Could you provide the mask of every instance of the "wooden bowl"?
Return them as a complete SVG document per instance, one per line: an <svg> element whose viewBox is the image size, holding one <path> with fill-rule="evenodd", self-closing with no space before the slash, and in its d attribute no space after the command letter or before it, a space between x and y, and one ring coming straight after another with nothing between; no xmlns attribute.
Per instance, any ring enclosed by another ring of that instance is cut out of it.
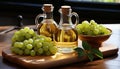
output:
<svg viewBox="0 0 120 69"><path fill-rule="evenodd" d="M99 35L95 36L87 35L83 35L79 34L78 36L80 40L88 42L88 44L89 44L94 48L100 49L98 48L102 46L102 42L106 41L111 35L112 34L112 30L107 28L107 29L111 31L111 33L108 35Z"/></svg>

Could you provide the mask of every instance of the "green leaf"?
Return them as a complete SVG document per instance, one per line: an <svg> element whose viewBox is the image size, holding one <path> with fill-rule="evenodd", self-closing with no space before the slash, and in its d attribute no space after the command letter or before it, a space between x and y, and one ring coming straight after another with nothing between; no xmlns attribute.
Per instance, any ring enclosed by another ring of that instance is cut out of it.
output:
<svg viewBox="0 0 120 69"><path fill-rule="evenodd" d="M85 54L83 49L81 48L75 48L74 50L78 53L78 57L84 56Z"/></svg>
<svg viewBox="0 0 120 69"><path fill-rule="evenodd" d="M85 41L82 41L82 45L85 50L91 50L91 46Z"/></svg>
<svg viewBox="0 0 120 69"><path fill-rule="evenodd" d="M92 53L87 53L87 55L91 62L92 60L93 62L94 56Z"/></svg>
<svg viewBox="0 0 120 69"><path fill-rule="evenodd" d="M83 49L81 48L75 48L74 50L78 53L78 57L85 56L85 55L90 59L88 60L93 61L95 55L100 58L103 59L103 55L101 51L98 49L92 48L86 41L82 41L82 45Z"/></svg>
<svg viewBox="0 0 120 69"><path fill-rule="evenodd" d="M103 55L101 51L98 49L92 49L92 52L98 57L102 59L103 59Z"/></svg>

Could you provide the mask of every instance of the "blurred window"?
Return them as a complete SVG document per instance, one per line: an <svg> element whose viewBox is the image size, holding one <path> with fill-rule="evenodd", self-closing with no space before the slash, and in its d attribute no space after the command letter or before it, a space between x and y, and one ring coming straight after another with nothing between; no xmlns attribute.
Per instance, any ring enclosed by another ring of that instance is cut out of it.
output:
<svg viewBox="0 0 120 69"><path fill-rule="evenodd" d="M120 3L120 0L65 0L68 1L77 1L82 2L80 1L85 2L99 2L112 3Z"/></svg>

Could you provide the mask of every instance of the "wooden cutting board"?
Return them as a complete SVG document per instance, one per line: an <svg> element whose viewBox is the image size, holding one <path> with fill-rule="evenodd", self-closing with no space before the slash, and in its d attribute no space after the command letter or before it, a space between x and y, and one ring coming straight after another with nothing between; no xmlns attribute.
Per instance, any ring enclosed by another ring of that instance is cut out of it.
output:
<svg viewBox="0 0 120 69"><path fill-rule="evenodd" d="M2 54L3 58L4 58L9 61L17 64L22 66L26 68L32 68L36 69L40 68L38 69L43 68L49 68L62 65L73 63L78 62L85 61L89 59L85 56L78 58L77 54L75 53L66 54L58 53L54 54L56 55L50 56L37 56L33 57L29 56L22 56L16 55L11 52L10 47L6 47L8 48L4 48L2 52ZM118 47L114 45L105 43L104 45L103 43L103 45L100 49L102 52L104 56L104 58L107 56L109 56L117 54L118 50Z"/></svg>

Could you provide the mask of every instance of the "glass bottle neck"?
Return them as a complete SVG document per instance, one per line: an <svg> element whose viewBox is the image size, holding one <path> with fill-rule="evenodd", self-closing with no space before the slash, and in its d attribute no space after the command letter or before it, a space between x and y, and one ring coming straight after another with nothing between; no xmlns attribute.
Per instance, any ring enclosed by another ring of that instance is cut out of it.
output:
<svg viewBox="0 0 120 69"><path fill-rule="evenodd" d="M70 16L65 14L61 14L60 23L60 25L65 24L71 24L71 20Z"/></svg>
<svg viewBox="0 0 120 69"><path fill-rule="evenodd" d="M53 12L44 12L45 16L46 14L45 19L53 19Z"/></svg>

